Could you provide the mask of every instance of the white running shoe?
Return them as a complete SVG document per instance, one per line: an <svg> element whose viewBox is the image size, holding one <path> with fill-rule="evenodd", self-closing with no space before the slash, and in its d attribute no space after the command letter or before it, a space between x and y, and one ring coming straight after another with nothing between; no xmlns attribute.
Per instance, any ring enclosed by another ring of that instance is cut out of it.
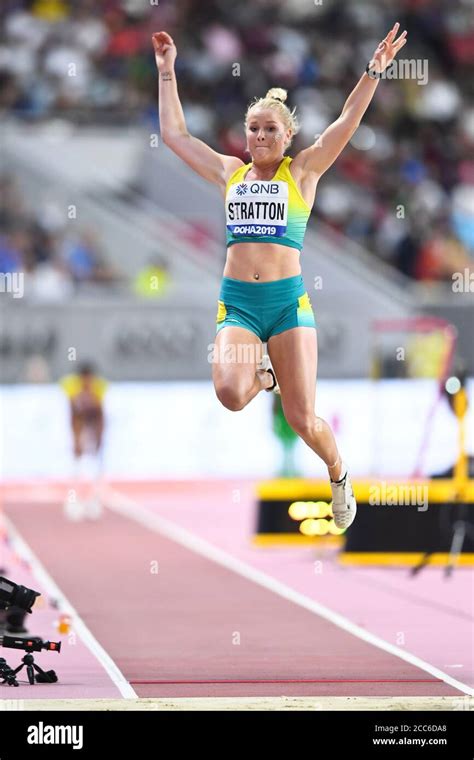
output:
<svg viewBox="0 0 474 760"><path fill-rule="evenodd" d="M63 513L66 518L67 519L73 522L78 522L85 518L85 508L83 503L79 501L70 500L66 500L63 506Z"/></svg>
<svg viewBox="0 0 474 760"><path fill-rule="evenodd" d="M103 512L102 504L98 498L94 497L85 503L85 517L92 520L98 520L102 516Z"/></svg>
<svg viewBox="0 0 474 760"><path fill-rule="evenodd" d="M273 378L273 386L265 389L268 392L274 391L273 392L279 395L280 393L280 389L268 354L264 354L261 361L258 366L256 370L263 370L269 372Z"/></svg>
<svg viewBox="0 0 474 760"><path fill-rule="evenodd" d="M347 466L342 461L341 466L341 473L345 473L343 477L338 481L330 481L333 498L332 505L332 510L336 527L340 529L346 529L351 525L355 518L357 510L357 506L350 478L348 474Z"/></svg>

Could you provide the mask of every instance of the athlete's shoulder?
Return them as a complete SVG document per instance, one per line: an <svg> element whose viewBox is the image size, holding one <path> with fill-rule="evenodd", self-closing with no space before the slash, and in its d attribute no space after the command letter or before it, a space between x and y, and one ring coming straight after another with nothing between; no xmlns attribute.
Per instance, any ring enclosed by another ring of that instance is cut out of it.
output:
<svg viewBox="0 0 474 760"><path fill-rule="evenodd" d="M246 164L240 159L236 157L230 157L227 165L225 174L226 184L227 185L232 181L239 172L245 173L245 170L251 166L251 164Z"/></svg>
<svg viewBox="0 0 474 760"><path fill-rule="evenodd" d="M297 189L303 180L305 175L301 164L298 160L298 157L294 158L289 156L285 156L280 169L280 174L288 179L292 185L295 185Z"/></svg>
<svg viewBox="0 0 474 760"><path fill-rule="evenodd" d="M79 384L79 377L74 374L69 374L64 376L59 380L59 384L61 388L69 397L73 395L77 391Z"/></svg>
<svg viewBox="0 0 474 760"><path fill-rule="evenodd" d="M108 382L104 378L100 376L96 376L94 379L94 390L97 396L102 401L108 388Z"/></svg>

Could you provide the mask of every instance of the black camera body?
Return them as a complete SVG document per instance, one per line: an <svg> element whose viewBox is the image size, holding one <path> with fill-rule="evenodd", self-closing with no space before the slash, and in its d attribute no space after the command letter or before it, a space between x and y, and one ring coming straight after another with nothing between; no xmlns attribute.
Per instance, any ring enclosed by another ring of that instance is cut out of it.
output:
<svg viewBox="0 0 474 760"><path fill-rule="evenodd" d="M11 606L16 607L25 612L32 613L31 609L40 593L21 585L15 583L5 578L0 576L0 609L7 609Z"/></svg>

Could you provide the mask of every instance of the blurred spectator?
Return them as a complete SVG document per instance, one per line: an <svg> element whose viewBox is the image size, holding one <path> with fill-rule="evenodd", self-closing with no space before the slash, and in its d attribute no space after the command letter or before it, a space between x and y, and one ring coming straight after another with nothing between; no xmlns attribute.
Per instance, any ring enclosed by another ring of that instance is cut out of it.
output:
<svg viewBox="0 0 474 760"><path fill-rule="evenodd" d="M119 283L120 274L107 264L105 255L102 253L99 238L94 229L88 228L77 231L75 225L66 227L53 202L40 203L36 209L28 208L16 180L9 174L0 175L0 273L24 272L25 278L24 298L37 302L63 301L87 283L103 284Z"/></svg>
<svg viewBox="0 0 474 760"><path fill-rule="evenodd" d="M148 265L143 268L136 276L133 285L134 292L139 296L145 298L161 298L169 289L171 285L171 279L168 266L166 260L158 254L154 254L150 259Z"/></svg>
<svg viewBox="0 0 474 760"><path fill-rule="evenodd" d="M66 238L63 244L63 248L62 255L68 271L75 283L88 282L107 282L112 281L118 278L118 274L107 265L100 251L100 246L95 232L91 229L83 229L77 237Z"/></svg>
<svg viewBox="0 0 474 760"><path fill-rule="evenodd" d="M338 114L373 50L396 19L408 30L408 43L401 58L424 67L423 74L382 82L353 140L320 183L314 214L414 278L449 280L453 267L474 257L474 111L472 101L474 50L474 17L470 3L459 0L388 0L313 4L305 0L263 0L242 6L220 0L144 3L140 0L80 0L10 0L0 16L4 25L0 38L0 110L24 119L54 117L95 120L108 119L118 124L156 122L156 72L150 39L156 29L168 29L179 48L176 65L180 94L189 130L221 152L233 154L247 161L243 124L244 111L251 98L278 84L289 89L289 106L297 106L302 127L292 146L292 155L311 143ZM82 240L70 244L71 275L77 284L98 271L89 245ZM11 250L11 240L2 241L0 250L11 266L19 253ZM425 235L442 212L445 231Z"/></svg>
<svg viewBox="0 0 474 760"><path fill-rule="evenodd" d="M428 238L419 249L414 273L416 278L422 280L447 280L452 281L452 275L456 272L462 272L470 267L474 273L474 261L467 256L465 249L459 240L454 234L448 222L442 220L437 222Z"/></svg>
<svg viewBox="0 0 474 760"><path fill-rule="evenodd" d="M17 183L14 177L10 174L0 174L0 228L4 229L11 228L14 224L26 219L26 211L24 207L23 199Z"/></svg>
<svg viewBox="0 0 474 760"><path fill-rule="evenodd" d="M23 262L22 240L21 233L13 234L0 237L0 273L10 273L22 270ZM23 242L26 246L26 241L23 236Z"/></svg>
<svg viewBox="0 0 474 760"><path fill-rule="evenodd" d="M28 301L38 303L48 303L66 301L73 295L74 291L73 285L66 269L58 259L52 257L47 261L38 264L32 256L28 256L23 263L25 275L24 296Z"/></svg>

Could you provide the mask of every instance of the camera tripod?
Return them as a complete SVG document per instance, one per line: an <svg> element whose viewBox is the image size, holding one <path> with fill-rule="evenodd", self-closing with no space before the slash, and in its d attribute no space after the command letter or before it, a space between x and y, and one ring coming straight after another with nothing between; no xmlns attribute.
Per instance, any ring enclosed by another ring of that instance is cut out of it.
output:
<svg viewBox="0 0 474 760"><path fill-rule="evenodd" d="M447 560L444 569L444 574L447 579L451 576L459 560L466 538L474 543L474 526L470 520L467 511L469 504L451 503L440 510L439 529L441 534L449 543L449 548ZM419 563L411 569L410 574L414 576L430 563L430 558L437 551L433 549L425 551Z"/></svg>
<svg viewBox="0 0 474 760"><path fill-rule="evenodd" d="M40 666L35 663L33 655L29 653L22 658L22 664L12 671L14 675L21 671L25 667L26 667L29 684L34 685L35 681L38 683L54 683L58 681L57 675L54 670L44 671ZM37 675L34 674L36 670Z"/></svg>
<svg viewBox="0 0 474 760"><path fill-rule="evenodd" d="M8 664L4 658L0 658L0 685L4 683L8 684L10 686L19 686L18 682L15 677L15 674Z"/></svg>

